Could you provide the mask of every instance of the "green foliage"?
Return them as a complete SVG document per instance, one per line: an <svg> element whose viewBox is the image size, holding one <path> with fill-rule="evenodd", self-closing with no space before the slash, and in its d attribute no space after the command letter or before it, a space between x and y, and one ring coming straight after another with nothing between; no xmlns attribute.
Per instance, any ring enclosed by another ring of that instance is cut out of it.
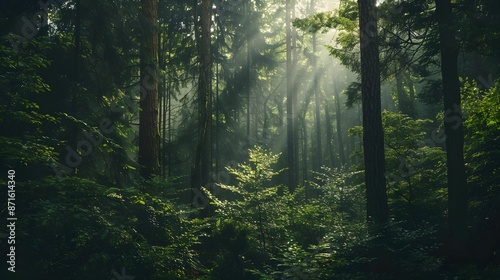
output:
<svg viewBox="0 0 500 280"><path fill-rule="evenodd" d="M426 271L436 271L440 266L439 261L429 255L435 247L432 242L428 245L428 240L433 232L427 229L412 231L405 230L395 223L386 227L384 237L371 235L366 224L351 224L345 231L333 231L322 239L318 245L310 248L315 250L311 252L309 269L312 279L398 279L402 277L410 279L421 279Z"/></svg>
<svg viewBox="0 0 500 280"><path fill-rule="evenodd" d="M228 172L234 175L240 184L241 193L240 194L244 196L250 193L257 193L257 199L261 199L270 194L268 190L264 191L264 193L260 194L259 193L266 182L269 182L272 178L281 172L275 172L271 166L278 162L279 154L276 155L268 150L266 150L259 146L255 146L254 148L249 150L249 163L238 164L238 168L227 167ZM227 188L227 186L222 186L223 188Z"/></svg>
<svg viewBox="0 0 500 280"><path fill-rule="evenodd" d="M197 111L193 90L198 78L197 43L198 10L193 1L159 1L160 120L162 124L162 162L175 177L138 180L136 157L139 82L137 74L141 29L137 1L83 0L48 8L48 22L22 43L13 35L0 37L0 170L16 169L17 197L18 279L110 279L123 270L137 279L449 279L498 279L498 249L488 245L492 254L479 265L466 260L457 264L438 256L440 236L446 235L446 176L442 112L435 121L415 119L403 114L384 112L386 171L391 222L374 234L371 224L365 223L365 195L361 141L345 143L353 163L341 169L327 168L290 194L280 183L279 155L258 146L251 148L247 161L226 169L232 178L207 192L215 211L207 218L197 218L184 198L193 140L199 126L193 118ZM285 75L283 1L244 1L214 0L212 13L213 103L215 166L247 157L242 149L257 141L276 150L283 144ZM336 29L327 51L356 74L360 69L357 1L341 1L339 10L320 12L294 21L296 43L292 61L297 75L293 85L299 94L297 111L301 162L308 164L315 158L309 151L316 145L310 130L314 117L309 103L316 90L331 103L330 84L320 82L324 76L335 76L334 86L338 92L349 74L338 69L333 73L326 67L328 60L312 69L312 61L321 61L321 52L309 42L310 33L325 33ZM433 75L439 71L438 38L434 22L435 0L382 1L378 4L382 81L390 83L397 71L410 74L407 82L422 80L426 85L415 85L415 94L432 106L442 102L442 82ZM499 233L494 220L499 210L500 183L500 82L490 85L464 80L462 88L471 227L471 233ZM498 5L492 0L454 1L463 55L460 71L472 77L498 71ZM52 177L54 164L63 164L69 147L81 156L87 152L76 147L86 132L103 139L78 166L60 178ZM1 36L25 27L25 20L39 10L25 1L7 1ZM353 82L345 88L348 108L359 102L361 83ZM344 127L359 124L356 110L342 112ZM98 129L102 119L109 119L114 129L108 134ZM326 140L333 148L328 156L335 165L336 139L329 135ZM349 136L362 139L362 126L349 128ZM294 16L303 16L303 3L297 2ZM244 121L249 121L251 132L248 137L244 132ZM315 90L308 90L312 81L319 83ZM497 57L484 57L469 50ZM21 43L14 49L12 40ZM308 174L307 166L299 175Z"/></svg>
<svg viewBox="0 0 500 280"><path fill-rule="evenodd" d="M203 190L209 197L216 208L216 212L221 219L231 219L256 229L259 233L260 237L257 238L260 244L261 250L265 251L266 233L270 230L269 226L273 217L273 212L278 210L274 208L278 195L278 187L272 187L268 185L272 177L280 173L273 171L271 165L277 163L279 156L256 145L254 148L249 150L249 162L240 164L235 168L227 167L228 171L238 179L238 185L234 186L222 184L218 184L222 189L228 191L230 199L220 199L214 196L206 189ZM223 192L220 196L224 196Z"/></svg>
<svg viewBox="0 0 500 280"><path fill-rule="evenodd" d="M192 247L198 243L198 236L204 225L197 220L187 220L181 216L175 206L162 198L149 195L134 187L122 188L110 188L85 179L73 178L62 179L48 177L40 181L26 182L19 186L19 193L24 202L19 213L21 246L20 250L30 250L29 266L35 274L27 278L37 277L42 279L52 277L59 279L94 279L111 278L113 269L120 271L122 267L126 268L128 274L147 279L186 279L188 274L201 270Z"/></svg>
<svg viewBox="0 0 500 280"><path fill-rule="evenodd" d="M385 154L387 189L389 204L393 214L397 221L406 221L417 227L421 221L428 220L430 216L439 221L444 217L445 205L447 200L446 179L445 151L437 145L444 141L439 137L440 133L439 125L433 124L431 120L416 120L404 114L384 111L382 117L384 132ZM362 126L357 126L349 129L349 136L354 137L362 137ZM352 156L357 156L362 151L356 150ZM426 132L431 127L436 127L430 133Z"/></svg>
<svg viewBox="0 0 500 280"><path fill-rule="evenodd" d="M43 111L33 97L44 96L50 89L49 85L44 82L39 72L50 64L48 59L40 52L47 48L47 44L34 40L27 40L17 52L11 47L8 36L0 38L0 86L0 127L0 144L3 148L0 152L0 166L4 168L11 168L15 167L22 168L37 166L38 170L46 170L57 156L54 147L58 142L53 136L46 131L55 130L59 123L60 119ZM34 172L30 175L38 174Z"/></svg>
<svg viewBox="0 0 500 280"><path fill-rule="evenodd" d="M417 227L421 221L428 220L430 216L438 220L443 217L436 213L444 213L445 209L443 206L447 200L445 181L446 168L445 163L445 153L441 148L428 146L426 142L432 142L430 136L436 133L425 133L426 128L431 124L431 120L415 120L404 114L385 111L382 116L384 128L384 137L386 160L386 176L388 183L388 195L395 218L399 221L405 220Z"/></svg>
<svg viewBox="0 0 500 280"><path fill-rule="evenodd" d="M359 73L360 69L359 46L359 38L358 9L356 1L343 1L342 5L334 12L320 12L304 19L296 19L294 22L294 26L308 32L316 32L320 31L325 33L333 29L335 29L338 33L335 39L336 43L335 46L327 46L328 49L331 55L339 59L341 63L355 73Z"/></svg>
<svg viewBox="0 0 500 280"><path fill-rule="evenodd" d="M464 123L466 134L466 155L467 169L472 198L471 206L474 212L480 211L480 217L488 217L500 211L500 205L497 198L500 197L500 166L497 161L500 156L500 128L500 84L498 80L492 88L485 90L480 90L475 82L469 80L465 80L462 88L463 104L463 109L465 117Z"/></svg>
<svg viewBox="0 0 500 280"><path fill-rule="evenodd" d="M210 260L214 262L210 275L213 277L210 279L248 279L251 277L248 270L252 265L248 261L249 256L255 255L255 249L252 248L249 239L249 235L251 230L247 228L246 224L229 219L222 220L217 220L210 239L211 247L215 248L217 252L214 259Z"/></svg>
<svg viewBox="0 0 500 280"><path fill-rule="evenodd" d="M358 27L355 21L357 18L357 8L351 5L347 5L343 10L338 11L339 15L340 14L344 16L336 16L330 12L323 12L317 13L311 16L304 19L294 19L293 25L298 28L312 33L321 32L325 33L334 28L342 27L349 30L354 30Z"/></svg>
<svg viewBox="0 0 500 280"><path fill-rule="evenodd" d="M280 219L283 215L283 209L278 201L278 187L269 186L272 177L280 173L273 170L271 166L277 163L279 156L256 145L254 148L249 150L249 162L238 164L236 168L227 167L228 171L237 178L238 182L236 186L220 184L221 189L220 198L212 195L208 189L203 189L216 209L214 218L216 222L213 235L217 243L222 245L217 249L217 256L226 263L233 263L232 268L216 266L212 275L226 275L224 279L233 279L240 277L240 279L251 279L247 276L241 278L255 268L255 264L244 260L253 256L253 262L261 263L266 260L277 242L282 238L284 233ZM246 244L255 244L256 246L250 249ZM221 198L228 196L228 199Z"/></svg>
<svg viewBox="0 0 500 280"><path fill-rule="evenodd" d="M357 171L352 172L339 169L331 169L324 166L324 172L317 175L321 183L316 185L320 192L320 197L312 201L319 204L320 208L329 211L324 216L334 216L335 223L344 224L348 222L361 222L365 220L364 206L365 202L363 180L363 172Z"/></svg>
<svg viewBox="0 0 500 280"><path fill-rule="evenodd" d="M357 82L353 82L344 90L344 94L348 95L347 96L346 106L347 108L351 108L356 104L361 104L361 83Z"/></svg>

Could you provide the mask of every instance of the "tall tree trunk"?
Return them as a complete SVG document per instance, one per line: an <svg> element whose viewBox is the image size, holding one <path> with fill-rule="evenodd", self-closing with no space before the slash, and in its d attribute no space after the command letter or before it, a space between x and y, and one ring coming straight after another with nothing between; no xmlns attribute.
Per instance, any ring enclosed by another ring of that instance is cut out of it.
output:
<svg viewBox="0 0 500 280"><path fill-rule="evenodd" d="M315 167L315 171L320 171L322 164L322 145L321 120L321 112L320 105L321 101L319 89L318 84L319 80L317 68L317 58L316 54L317 50L317 45L316 34L313 34L312 42L313 44L313 72L316 73L313 78L313 88L315 99L315 130L316 134L315 141L316 146L315 153L315 158L313 158L314 165Z"/></svg>
<svg viewBox="0 0 500 280"><path fill-rule="evenodd" d="M297 145L299 145L299 141L301 138L303 142L300 145L301 149L302 167L302 176L298 182L304 183L308 178L308 173L307 162L308 158L307 153L308 153L307 144L307 125L306 116L309 109L310 101L311 103L312 91L307 93L304 100L300 107L301 108L296 107L297 115L297 122L296 126L298 132L302 131L302 138L297 135Z"/></svg>
<svg viewBox="0 0 500 280"><path fill-rule="evenodd" d="M287 128L287 148L288 176L288 187L291 192L293 192L296 186L297 171L296 166L295 140L293 107L294 95L294 80L293 73L292 50L292 41L291 20L292 0L286 0L286 64L287 86L286 84L287 92L286 110Z"/></svg>
<svg viewBox="0 0 500 280"><path fill-rule="evenodd" d="M447 172L448 188L448 213L450 232L453 251L452 254L456 256L462 256L468 243L467 224L467 187L463 152L464 142L464 135L462 123L461 102L457 63L459 48L458 44L455 38L456 28L450 0L436 0L436 13L438 21L441 57L441 70L443 83L444 97L444 123L446 138Z"/></svg>
<svg viewBox="0 0 500 280"><path fill-rule="evenodd" d="M333 138L333 131L332 118L330 114L329 106L328 102L325 102L324 109L325 113L326 131L326 140L327 138L326 144L326 148L327 148L330 161L330 167L335 167L335 156L334 149L332 144Z"/></svg>
<svg viewBox="0 0 500 280"><path fill-rule="evenodd" d="M376 223L384 223L388 221L388 212L386 188L384 154L384 145L381 112L380 65L379 56L376 5L376 0L358 0L361 54L362 107L363 115L363 138L366 192L367 202L367 219L372 220Z"/></svg>
<svg viewBox="0 0 500 280"><path fill-rule="evenodd" d="M356 164L356 158L352 156L356 148L356 137L348 135L347 140L347 153L349 160L350 165L352 165ZM345 115L346 117L346 127L349 128L358 125L362 125L359 123L357 123L352 114L355 113L361 113L356 111L354 107L350 110L347 110Z"/></svg>
<svg viewBox="0 0 500 280"><path fill-rule="evenodd" d="M205 186L209 181L209 175L211 168L211 143L210 139L212 119L211 81L211 54L210 50L211 44L211 33L210 29L211 25L211 0L202 0L200 9L201 13L200 16L199 29L202 34L198 34L199 70L198 92L199 112L199 136L196 150L195 159L192 171L192 187L195 195L199 194L198 190L201 186Z"/></svg>
<svg viewBox="0 0 500 280"><path fill-rule="evenodd" d="M344 146L342 134L342 125L341 110L340 99L339 94L337 89L335 89L335 94L334 92L335 97L336 115L337 132L338 142L338 150L341 162L341 165L344 166L346 165Z"/></svg>
<svg viewBox="0 0 500 280"><path fill-rule="evenodd" d="M167 137L167 139L164 143L164 149L166 149L166 142L170 146L172 142L172 90L171 81L170 77L166 76L166 83L167 98L166 102L167 108L166 107L167 113L167 123L168 133L163 137ZM170 149L166 152L168 156L167 161L168 166L167 173L167 177L171 177L172 165L172 152ZM171 59L171 52L169 50L168 54L168 59L165 65L165 74L166 72L166 67L167 63L170 63ZM167 50L171 49L172 47L168 39L168 46Z"/></svg>
<svg viewBox="0 0 500 280"><path fill-rule="evenodd" d="M214 142L215 150L215 172L219 172L220 154L219 150L220 134L220 117L219 96L219 92L220 88L219 83L220 73L219 67L220 62L216 60L215 87L215 126L216 124L215 131L215 138ZM217 20L216 23L217 27L216 28L217 32L216 33L216 52L219 53L220 51L220 45L219 38L221 37L221 33L220 20Z"/></svg>
<svg viewBox="0 0 500 280"><path fill-rule="evenodd" d="M80 75L80 67L82 67L80 58L81 54L81 41L82 20L81 22L82 14L82 8L80 0L75 0L75 13L74 40L74 51L73 80L75 84L79 84L81 82ZM74 117L78 117L78 103L79 97L78 88L74 87L70 92L70 99L69 114ZM75 122L71 122L69 129L69 142L70 146L75 147L77 144L77 136L79 135L79 131L78 127ZM72 169L75 175L78 172L77 168Z"/></svg>
<svg viewBox="0 0 500 280"><path fill-rule="evenodd" d="M293 83L292 90L292 108L294 122L293 123L294 159L295 180L291 190L294 191L298 185L300 180L300 171L299 140L300 131L299 126L300 122L295 118L298 118L300 113L297 90L299 82L297 78L297 64L298 60L297 41L297 34L296 29L291 27L291 36L292 66L292 79ZM291 0L291 21L296 18L295 13L296 4L296 0Z"/></svg>
<svg viewBox="0 0 500 280"><path fill-rule="evenodd" d="M246 105L247 109L246 113L247 125L246 129L247 143L248 147L250 145L250 141L251 135L250 131L251 123L251 112L250 91L250 87L251 73L250 69L251 61L251 43L250 45L251 40L250 27L248 27L246 29L246 62L245 69L246 83L245 81L246 87L245 89L246 93ZM247 4L247 17L252 17L251 16L251 6L250 1ZM248 22L248 26L251 24L249 19L247 18Z"/></svg>
<svg viewBox="0 0 500 280"><path fill-rule="evenodd" d="M141 173L143 177L148 178L159 173L159 145L158 102L158 85L157 81L158 59L158 38L156 34L157 8L158 3L157 0L142 0L142 17L144 20L141 43L140 82L140 105L139 148L139 163L141 166Z"/></svg>
<svg viewBox="0 0 500 280"><path fill-rule="evenodd" d="M302 172L303 176L301 182L303 183L308 180L308 172L307 155L308 151L307 144L307 136L308 138L307 130L307 126L305 117L304 117L300 119L301 123L303 136L302 147Z"/></svg>
<svg viewBox="0 0 500 280"><path fill-rule="evenodd" d="M169 81L167 82L168 106L167 110L168 114L168 141L169 147L172 142L172 91L171 82ZM168 161L167 159L168 166L167 173L167 177L170 177L172 174L172 152L173 151L169 150L167 151L168 155Z"/></svg>
<svg viewBox="0 0 500 280"><path fill-rule="evenodd" d="M159 101L159 119L160 141L160 154L159 159L160 169L159 173L162 178L166 178L166 159L165 155L166 139L166 96L167 94L166 79L165 75L162 75L158 83ZM159 63L158 61L159 69L165 70L165 60L166 62L165 53L165 40L164 33L158 32L158 55ZM160 28L162 27L162 23L160 23Z"/></svg>
<svg viewBox="0 0 500 280"><path fill-rule="evenodd" d="M265 99L262 109L264 114L263 119L263 125L262 140L266 146L269 144L268 139L269 135L268 113L267 115L267 104L272 94L271 92Z"/></svg>

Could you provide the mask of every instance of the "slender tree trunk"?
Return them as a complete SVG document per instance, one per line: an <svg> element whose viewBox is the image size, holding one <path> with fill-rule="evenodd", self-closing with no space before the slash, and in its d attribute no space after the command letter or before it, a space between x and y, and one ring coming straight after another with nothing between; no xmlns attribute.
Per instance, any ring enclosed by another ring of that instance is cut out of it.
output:
<svg viewBox="0 0 500 280"><path fill-rule="evenodd" d="M215 172L219 172L220 152L219 154L220 130L220 119L219 96L219 78L220 74L219 70L220 62L216 60L216 68L215 79L216 83L215 88L215 111L216 109L215 116L215 145ZM216 50L218 54L220 52L219 39L221 37L221 33L220 20L217 21L216 46Z"/></svg>
<svg viewBox="0 0 500 280"><path fill-rule="evenodd" d="M140 106L141 110L140 114L139 139L139 163L141 166L141 173L143 177L149 178L153 175L159 175L159 154L158 91L157 73L158 65L158 38L156 34L157 8L158 3L157 0L142 0L142 16L144 20L141 43L140 82Z"/></svg>
<svg viewBox="0 0 500 280"><path fill-rule="evenodd" d="M319 90L318 83L319 78L317 74L317 58L316 54L317 50L317 45L316 34L313 34L312 42L313 44L313 72L316 73L313 78L313 88L315 99L315 120L314 118L315 123L316 141L315 158L313 158L313 162L315 162L315 171L320 171L322 164L322 145L321 120L321 111L320 107L321 99Z"/></svg>
<svg viewBox="0 0 500 280"><path fill-rule="evenodd" d="M294 165L294 169L296 173L294 177L294 183L291 190L294 191L297 186L300 179L300 167L299 144L300 136L299 121L295 118L299 117L300 110L298 100L297 90L299 82L297 78L297 64L298 60L297 41L297 33L295 28L292 28L293 25L291 25L291 35L292 67L292 74L291 74L293 83L292 84L292 108L294 122L293 123L293 129ZM291 0L291 20L295 19L295 14L296 0Z"/></svg>
<svg viewBox="0 0 500 280"><path fill-rule="evenodd" d="M302 148L302 167L303 172L302 183L303 183L308 180L308 172L307 155L308 151L307 144L307 136L308 138L306 121L305 117L300 119L301 123L303 135Z"/></svg>
<svg viewBox="0 0 500 280"><path fill-rule="evenodd" d="M253 112L253 131L254 139L256 139L256 141L259 137L259 126L261 114L260 109L260 105L259 107L260 101L260 96L258 92L254 92L253 97L254 95L253 106L252 104Z"/></svg>
<svg viewBox="0 0 500 280"><path fill-rule="evenodd" d="M287 121L287 148L288 176L288 187L291 192L293 192L296 186L296 168L295 147L294 116L293 112L294 90L293 64L292 59L292 41L291 20L292 0L286 0L286 63L287 85L286 117Z"/></svg>
<svg viewBox="0 0 500 280"><path fill-rule="evenodd" d="M350 165L352 165L356 164L356 158L352 156L352 155L356 148L356 138L353 136L348 136L347 139L347 155L349 159ZM346 127L348 128L361 124L357 124L357 123L352 115L355 112L354 108L346 111Z"/></svg>
<svg viewBox="0 0 500 280"><path fill-rule="evenodd" d="M211 168L211 144L210 137L211 133L212 115L211 84L211 54L210 50L211 44L211 33L210 29L211 25L211 0L201 0L201 10L199 28L201 32L198 36L199 66L198 96L199 108L199 135L194 164L192 172L192 185L193 191L205 185L209 182L209 175Z"/></svg>
<svg viewBox="0 0 500 280"><path fill-rule="evenodd" d="M171 145L172 141L172 91L171 80L166 73L166 87L167 101L166 99L167 121L166 125L167 127L167 134L165 135L166 139L164 142L164 149L166 149L166 144ZM167 151L163 151L166 152L168 156L167 157L167 166L168 164L167 173L167 177L171 177L172 165L172 152L170 149ZM168 60L165 65L165 69L166 71L166 66L171 60L171 56L170 51L168 53ZM167 50L170 50L172 47L169 39L167 44L168 48Z"/></svg>
<svg viewBox="0 0 500 280"><path fill-rule="evenodd" d="M341 110L340 99L339 94L337 89L335 89L335 94L334 92L335 97L336 115L337 132L338 142L338 151L340 158L342 167L346 165L346 161L342 133L342 121Z"/></svg>
<svg viewBox="0 0 500 280"><path fill-rule="evenodd" d="M158 82L159 102L159 121L160 139L159 148L160 154L159 159L160 169L159 173L162 178L166 178L166 159L165 155L166 139L166 124L165 126L166 118L166 93L167 95L166 79L164 75L161 75L160 81ZM158 55L159 63L158 61L159 68L165 71L165 40L163 36L165 34L158 32ZM162 23L160 23L160 28L162 27Z"/></svg>
<svg viewBox="0 0 500 280"><path fill-rule="evenodd" d="M249 145L251 136L250 132L251 122L251 114L250 110L251 106L250 99L250 87L251 73L250 69L251 61L251 47L250 43L251 39L250 31L250 27L249 26L246 30L246 56L247 54L245 70L246 82L245 81L246 87L245 89L246 93L246 103L247 109L246 113L247 123L246 131L247 135L247 145ZM250 0L248 4L247 2L247 17L250 17L251 10L250 5Z"/></svg>
<svg viewBox="0 0 500 280"><path fill-rule="evenodd" d="M363 138L366 192L367 202L367 219L372 220L376 223L384 223L388 221L388 211L386 189L384 154L384 145L381 112L380 65L379 56L376 5L376 0L358 0L361 54L362 107L363 113Z"/></svg>
<svg viewBox="0 0 500 280"><path fill-rule="evenodd" d="M172 91L171 82L169 81L167 82L167 86L168 92L167 90L168 98L168 106L167 110L168 114L168 144L171 145L172 143L172 95ZM169 150L167 151L168 155L168 159L167 163L168 163L167 175L169 178L172 174L172 152L173 151Z"/></svg>
<svg viewBox="0 0 500 280"><path fill-rule="evenodd" d="M308 179L308 174L307 161L308 159L307 138L308 140L306 115L309 110L309 106L311 102L312 92L308 92L300 108L296 108L298 112L297 115L297 124L296 124L298 132L302 131L302 138L297 135L297 139L298 137L297 146L300 141L298 141L302 139L302 143L300 145L301 149L302 167L302 178L298 181L303 183ZM312 149L312 143L311 146Z"/></svg>
<svg viewBox="0 0 500 280"><path fill-rule="evenodd" d="M81 82L80 76L81 58L80 60L81 52L81 21L82 9L80 0L75 0L75 12L74 39L74 50L72 78L74 83L77 84ZM74 87L68 92L70 93L69 97L70 101L68 111L70 115L74 117L78 117L78 94L79 88ZM77 137L79 134L79 128L75 122L71 122L69 125L69 132L68 139L70 147L75 147L78 141ZM78 172L78 168L73 168L72 171L75 176Z"/></svg>
<svg viewBox="0 0 500 280"><path fill-rule="evenodd" d="M396 90L398 102L398 111L404 114L408 114L409 113L407 109L406 99L406 95L403 84L403 79L401 74L401 70L399 70L395 65L395 70Z"/></svg>
<svg viewBox="0 0 500 280"><path fill-rule="evenodd" d="M330 161L330 167L335 167L335 156L334 149L332 144L333 138L333 131L332 118L330 114L329 105L327 101L324 106L325 115L326 129L326 137L327 139L326 144Z"/></svg>
<svg viewBox="0 0 500 280"><path fill-rule="evenodd" d="M262 109L264 113L263 120L263 125L262 140L266 145L268 144L268 140L269 134L268 136L269 130L268 119L267 108L267 104L271 96L271 94L269 94L266 98L263 105Z"/></svg>
<svg viewBox="0 0 500 280"><path fill-rule="evenodd" d="M468 242L467 223L467 186L463 153L464 141L464 135L462 121L460 88L457 63L459 48L458 44L455 38L456 28L450 0L436 0L436 13L438 21L441 57L441 69L444 93L444 123L446 138L447 170L448 190L448 215L452 246L453 250L452 254L458 257L462 257Z"/></svg>

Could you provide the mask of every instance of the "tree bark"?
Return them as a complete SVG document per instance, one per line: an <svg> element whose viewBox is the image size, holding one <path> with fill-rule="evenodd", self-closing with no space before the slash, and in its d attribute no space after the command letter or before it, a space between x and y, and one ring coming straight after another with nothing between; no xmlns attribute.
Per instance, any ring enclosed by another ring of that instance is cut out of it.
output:
<svg viewBox="0 0 500 280"><path fill-rule="evenodd" d="M333 138L333 131L332 118L330 114L329 105L327 101L324 106L325 115L326 129L326 136L327 140L326 142L326 146L330 160L330 167L335 167L335 156L334 149L332 144Z"/></svg>
<svg viewBox="0 0 500 280"><path fill-rule="evenodd" d="M199 29L202 33L198 35L199 69L198 94L199 110L199 134L194 163L192 171L192 185L193 191L205 185L209 182L209 175L211 168L211 143L210 139L212 120L211 80L211 33L210 29L211 25L211 0L202 0L200 9L201 13L200 16ZM199 194L197 191L194 195Z"/></svg>
<svg viewBox="0 0 500 280"><path fill-rule="evenodd" d="M340 99L339 94L337 89L335 89L335 94L334 92L335 97L336 115L337 132L338 142L338 151L340 158L342 167L346 165L344 146L342 134L342 123L341 112Z"/></svg>
<svg viewBox="0 0 500 280"><path fill-rule="evenodd" d="M358 0L360 35L361 62L362 100L363 124L363 138L366 192L367 202L367 219L379 224L384 223L388 221L388 213L385 172L383 130L382 128L381 111L380 66L379 55L377 23L376 4L376 0Z"/></svg>
<svg viewBox="0 0 500 280"><path fill-rule="evenodd" d="M251 80L251 69L250 71L251 63L251 40L250 27L247 27L246 32L246 63L245 67L246 85L245 89L246 93L246 105L247 109L246 113L247 123L246 133L247 139L247 145L250 146L250 140L251 136L250 132L251 122L251 114L250 110L251 106L250 98L251 92L250 88ZM247 11L249 18L251 13L251 6L250 1L247 5Z"/></svg>
<svg viewBox="0 0 500 280"><path fill-rule="evenodd" d="M438 20L441 58L441 70L443 83L444 97L444 123L446 138L447 172L448 188L448 214L450 233L453 255L458 257L462 257L468 242L467 225L467 187L463 152L464 142L464 135L462 121L460 89L457 60L458 59L459 47L455 38L456 28L452 11L452 5L450 0L436 0L436 15Z"/></svg>
<svg viewBox="0 0 500 280"><path fill-rule="evenodd" d="M395 70L396 90L398 102L398 108L399 112L403 113L408 115L409 113L407 109L406 97L406 93L403 86L403 80L401 72L402 71L395 66Z"/></svg>
<svg viewBox="0 0 500 280"><path fill-rule="evenodd" d="M286 116L287 122L287 153L286 153L288 165L288 187L291 192L295 191L297 179L296 171L297 173L296 164L295 139L293 106L294 96L294 84L292 56L292 44L291 21L292 0L286 0L286 64L287 86Z"/></svg>
<svg viewBox="0 0 500 280"><path fill-rule="evenodd" d="M315 170L319 172L322 165L322 145L321 120L321 111L320 107L321 99L318 84L319 80L317 68L317 58L316 54L317 50L317 45L316 34L313 34L312 42L313 46L313 72L317 74L313 78L313 88L315 100L315 126L314 126L316 134L315 141L316 146L315 153L316 155L314 159L313 159Z"/></svg>
<svg viewBox="0 0 500 280"><path fill-rule="evenodd" d="M308 138L307 131L307 126L305 117L301 117L300 120L302 128L302 133L303 138L302 145L302 154L302 175L303 173L302 179L302 183L306 182L308 179L308 167L307 160L308 162L307 151L308 151L307 146L307 136Z"/></svg>
<svg viewBox="0 0 500 280"><path fill-rule="evenodd" d="M157 0L141 0L142 10L143 26L141 43L140 68L140 112L139 116L140 120L139 131L139 163L141 166L141 173L143 177L149 178L153 175L158 175L159 169L159 146L158 101L158 84L157 80L158 58L158 38L156 34L157 8L158 3Z"/></svg>

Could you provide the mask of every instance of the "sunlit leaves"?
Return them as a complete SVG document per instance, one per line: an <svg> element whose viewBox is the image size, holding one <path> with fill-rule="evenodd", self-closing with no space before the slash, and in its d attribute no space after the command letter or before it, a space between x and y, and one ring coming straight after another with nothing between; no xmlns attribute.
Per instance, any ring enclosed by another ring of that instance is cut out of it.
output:
<svg viewBox="0 0 500 280"><path fill-rule="evenodd" d="M236 168L231 167L227 167L228 172L235 176L238 181L238 185L217 184L223 189L237 195L236 200L223 200L214 196L206 189L204 189L205 193L210 197L213 203L218 207L218 211L225 216L229 213L244 217L246 212L251 215L254 215L247 211L249 207L255 211L255 207L261 207L261 204L277 195L277 187L270 187L265 185L276 175L280 173L273 169L272 165L276 164L280 155L266 150L256 145L254 148L249 150L249 161L245 163L239 163Z"/></svg>
<svg viewBox="0 0 500 280"><path fill-rule="evenodd" d="M475 82L469 80L465 80L462 88L465 134L466 167L469 173L469 183L471 186L472 201L471 206L474 211L481 208L494 210L500 193L500 168L498 164L498 159L500 156L500 96L499 91L500 87L498 81L489 89L481 90ZM490 215L491 213L486 213L482 215Z"/></svg>
<svg viewBox="0 0 500 280"><path fill-rule="evenodd" d="M446 168L445 163L445 153L440 147L434 147L435 143L430 139L425 139L425 137L432 134L426 132L425 128L430 125L433 121L414 119L404 114L385 111L382 115L384 130L384 140L386 148L386 174L389 202L393 210L394 215L400 220L410 221L415 225L428 218L427 212L438 213L444 211L443 204L446 200L446 191L443 194ZM433 143L432 147L427 145Z"/></svg>
<svg viewBox="0 0 500 280"><path fill-rule="evenodd" d="M419 143L424 140L425 133L423 129L425 125L431 123L431 120L415 120L408 116L403 114L386 111L384 111L382 115L384 130L385 144L391 149L395 150L397 153L404 154L406 150L416 148Z"/></svg>
<svg viewBox="0 0 500 280"><path fill-rule="evenodd" d="M273 170L272 165L277 163L280 154L273 154L269 151L264 150L261 146L255 146L254 148L249 150L249 163L239 164L237 168L227 167L227 170L236 177L240 184L247 185L252 190L261 187L263 183L270 180L271 178L280 173Z"/></svg>
<svg viewBox="0 0 500 280"><path fill-rule="evenodd" d="M332 29L341 27L342 29L351 30L356 30L357 25L352 19L340 16L335 15L330 12L320 12L322 13L317 13L307 18L303 19L298 19L294 20L293 25L298 28L312 33L321 32L326 33Z"/></svg>

